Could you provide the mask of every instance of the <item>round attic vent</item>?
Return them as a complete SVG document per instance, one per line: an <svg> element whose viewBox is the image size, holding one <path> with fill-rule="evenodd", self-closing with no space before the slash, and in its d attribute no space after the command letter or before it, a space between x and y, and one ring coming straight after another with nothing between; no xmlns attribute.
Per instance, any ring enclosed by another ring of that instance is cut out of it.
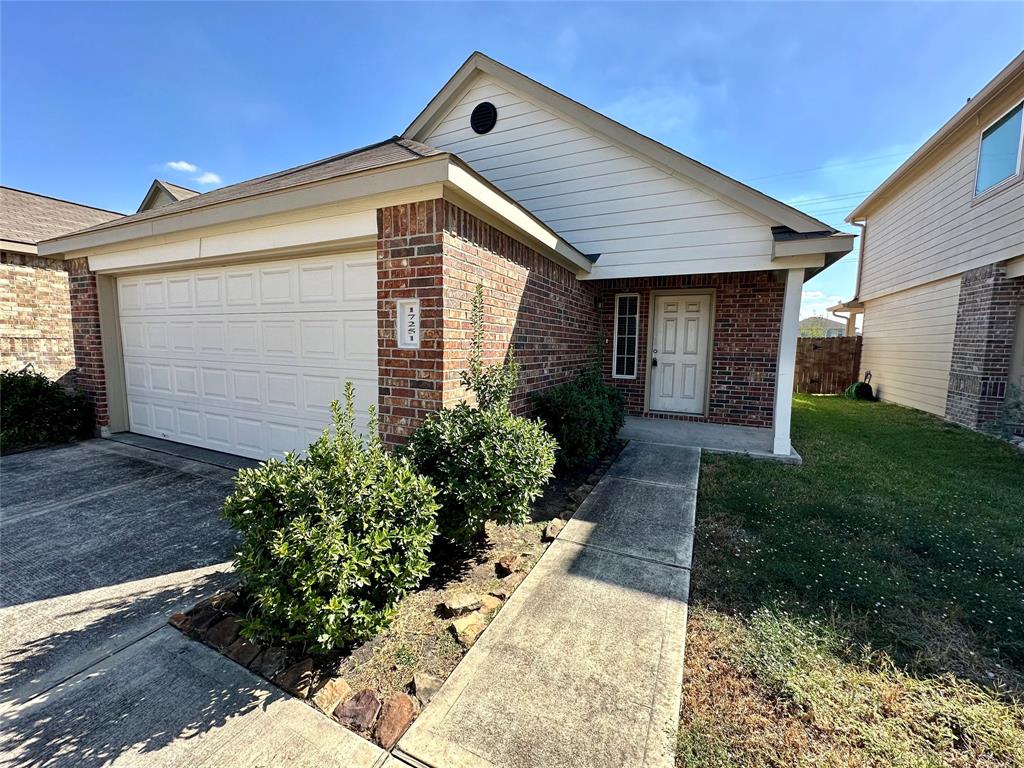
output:
<svg viewBox="0 0 1024 768"><path fill-rule="evenodd" d="M475 107L471 114L470 123L473 130L478 134L484 134L493 129L497 119L497 109L491 102L482 102Z"/></svg>

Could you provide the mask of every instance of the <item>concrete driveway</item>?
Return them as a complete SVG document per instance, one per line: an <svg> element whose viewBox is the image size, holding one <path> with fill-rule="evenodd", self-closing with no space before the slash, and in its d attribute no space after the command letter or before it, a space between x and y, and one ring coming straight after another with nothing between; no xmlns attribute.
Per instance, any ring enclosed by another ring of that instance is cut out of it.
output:
<svg viewBox="0 0 1024 768"><path fill-rule="evenodd" d="M166 626L166 617L233 582L229 560L235 537L217 513L231 489L232 469L105 439L15 455L0 462L0 766L183 765L251 766L280 764L303 765L375 766L386 758L385 753L201 644L192 642Z"/></svg>

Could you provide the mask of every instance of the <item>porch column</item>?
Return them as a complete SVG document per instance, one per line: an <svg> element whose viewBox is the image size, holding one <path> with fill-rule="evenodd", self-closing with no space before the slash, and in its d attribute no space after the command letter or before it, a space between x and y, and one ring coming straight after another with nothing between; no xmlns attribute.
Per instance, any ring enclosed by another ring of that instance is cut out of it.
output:
<svg viewBox="0 0 1024 768"><path fill-rule="evenodd" d="M773 454L789 456L792 452L790 437L792 398L794 383L797 340L799 333L799 313L804 275L804 268L796 268L787 270L782 320L780 332L773 420L774 429Z"/></svg>

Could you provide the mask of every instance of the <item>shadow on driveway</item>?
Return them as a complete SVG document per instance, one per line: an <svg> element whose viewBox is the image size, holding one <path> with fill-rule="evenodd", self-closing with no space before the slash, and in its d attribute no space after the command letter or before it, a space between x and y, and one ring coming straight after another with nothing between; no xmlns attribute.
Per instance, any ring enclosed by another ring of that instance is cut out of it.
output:
<svg viewBox="0 0 1024 768"><path fill-rule="evenodd" d="M107 441L98 440L4 457L1 462L3 518L0 522L0 700L26 699L162 626L171 612L185 608L230 581L229 562L236 536L219 517L219 510L232 485L232 471Z"/></svg>

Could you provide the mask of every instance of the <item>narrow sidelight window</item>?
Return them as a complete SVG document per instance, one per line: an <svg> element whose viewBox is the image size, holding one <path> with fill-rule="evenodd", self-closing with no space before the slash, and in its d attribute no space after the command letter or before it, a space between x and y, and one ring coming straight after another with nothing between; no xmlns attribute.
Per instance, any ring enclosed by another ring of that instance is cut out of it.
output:
<svg viewBox="0 0 1024 768"><path fill-rule="evenodd" d="M615 303L615 313L613 355L613 378L636 378L637 358L638 317L639 296L635 294L621 294L616 296Z"/></svg>
<svg viewBox="0 0 1024 768"><path fill-rule="evenodd" d="M1020 104L989 127L982 133L975 194L978 195L1019 173L1022 141L1022 115L1024 104Z"/></svg>

